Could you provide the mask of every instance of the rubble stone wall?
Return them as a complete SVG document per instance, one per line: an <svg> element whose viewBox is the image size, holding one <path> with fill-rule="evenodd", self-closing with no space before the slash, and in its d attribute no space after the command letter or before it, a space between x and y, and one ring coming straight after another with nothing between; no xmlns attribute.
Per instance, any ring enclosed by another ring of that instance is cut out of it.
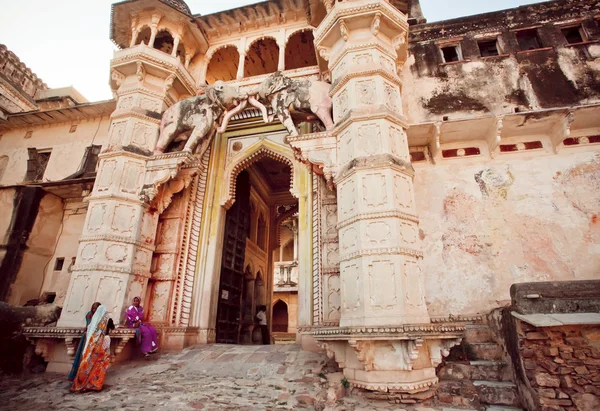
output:
<svg viewBox="0 0 600 411"><path fill-rule="evenodd" d="M541 410L549 410L588 411L600 409L600 326L568 326L539 328L517 320L518 343L522 364L535 400Z"/></svg>

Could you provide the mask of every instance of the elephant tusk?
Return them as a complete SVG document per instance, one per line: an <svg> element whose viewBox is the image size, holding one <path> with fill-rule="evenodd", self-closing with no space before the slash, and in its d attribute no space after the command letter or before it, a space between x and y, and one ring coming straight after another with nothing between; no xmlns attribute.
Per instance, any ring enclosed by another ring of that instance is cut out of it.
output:
<svg viewBox="0 0 600 411"><path fill-rule="evenodd" d="M267 108L261 103L256 99L254 95L252 95L248 98L248 102L253 106L257 108L261 111L264 123L270 123L272 120L269 119Z"/></svg>
<svg viewBox="0 0 600 411"><path fill-rule="evenodd" d="M243 110L247 105L248 101L244 100L238 104L235 108L230 111L226 111L221 125L217 128L217 132L221 134L225 132L229 122L232 117Z"/></svg>

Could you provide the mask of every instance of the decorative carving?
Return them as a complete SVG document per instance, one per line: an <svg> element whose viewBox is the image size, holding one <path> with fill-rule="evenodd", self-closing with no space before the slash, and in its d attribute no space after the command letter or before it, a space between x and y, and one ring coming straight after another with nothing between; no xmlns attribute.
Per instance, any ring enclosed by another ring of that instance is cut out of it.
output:
<svg viewBox="0 0 600 411"><path fill-rule="evenodd" d="M400 99L400 95L397 88L386 82L385 81L384 85L385 105L392 111L399 114L402 112L399 105Z"/></svg>
<svg viewBox="0 0 600 411"><path fill-rule="evenodd" d="M164 84L163 91L166 95L167 94L173 86L174 82L176 78L176 76L173 72L173 74L170 74L166 79Z"/></svg>
<svg viewBox="0 0 600 411"><path fill-rule="evenodd" d="M74 357L75 353L75 346L73 337L66 337L65 339L65 343L67 351L67 355L70 357Z"/></svg>
<svg viewBox="0 0 600 411"><path fill-rule="evenodd" d="M114 122L112 126L112 130L110 134L110 146L115 146L123 143L124 136L127 124L127 121L121 121L119 122Z"/></svg>
<svg viewBox="0 0 600 411"><path fill-rule="evenodd" d="M361 299L359 293L360 287L359 272L357 264L350 264L341 269L342 275L341 274L343 293L343 305L345 311L356 311L361 305Z"/></svg>
<svg viewBox="0 0 600 411"><path fill-rule="evenodd" d="M452 339L438 340L428 340L429 351L430 353L430 358L432 366L436 367L442 362L443 358L448 356L451 348L461 343L462 338L450 338Z"/></svg>
<svg viewBox="0 0 600 411"><path fill-rule="evenodd" d="M137 65L136 72L136 76L138 80L140 83L144 81L146 73L145 69L142 62L138 61L136 67Z"/></svg>
<svg viewBox="0 0 600 411"><path fill-rule="evenodd" d="M104 223L104 219L106 211L106 204L97 204L99 203L93 205L90 209L87 227L88 232L95 232L101 229Z"/></svg>
<svg viewBox="0 0 600 411"><path fill-rule="evenodd" d="M83 307L85 296L89 286L90 278L86 275L79 274L75 276L72 282L72 285L69 291L69 294L71 297L66 308L67 313L72 314L79 313Z"/></svg>
<svg viewBox="0 0 600 411"><path fill-rule="evenodd" d="M336 122L345 116L349 109L349 102L348 93L347 89L343 89L337 96L335 100L334 110L335 118Z"/></svg>
<svg viewBox="0 0 600 411"><path fill-rule="evenodd" d="M113 263L122 263L126 261L128 254L127 246L119 244L113 244L106 248L105 256L106 260Z"/></svg>
<svg viewBox="0 0 600 411"><path fill-rule="evenodd" d="M135 220L136 209L133 207L128 205L118 204L115 208L111 225L111 230L122 233L132 233Z"/></svg>
<svg viewBox="0 0 600 411"><path fill-rule="evenodd" d="M381 246L387 245L390 241L390 237L392 233L389 224L380 220L379 222L372 222L367 225L366 235L372 245Z"/></svg>
<svg viewBox="0 0 600 411"><path fill-rule="evenodd" d="M410 209L412 206L412 184L407 177L400 175L395 175L394 178L395 193L396 199L396 204L405 209Z"/></svg>
<svg viewBox="0 0 600 411"><path fill-rule="evenodd" d="M375 358L375 341L364 341L348 340L348 344L353 347L356 353L357 358L364 367L366 371L373 371L374 367L373 365Z"/></svg>
<svg viewBox="0 0 600 411"><path fill-rule="evenodd" d="M232 111L241 111L248 101L248 95L240 93L238 89L221 81L216 81L213 85L202 88L204 95L196 96L177 102L164 112L160 127L160 134L154 154L162 154L173 141L187 141L183 150L191 153L202 141L201 148L205 151L216 130L216 126L226 114L228 109L234 108ZM251 104L255 105L262 110L266 108L255 100L250 99Z"/></svg>
<svg viewBox="0 0 600 411"><path fill-rule="evenodd" d="M96 188L97 192L100 192L108 190L111 187L114 173L116 169L116 160L106 160L103 164L97 182L97 186Z"/></svg>
<svg viewBox="0 0 600 411"><path fill-rule="evenodd" d="M119 99L118 108L121 110L125 110L129 109L133 107L134 101L134 97L132 96L126 96L128 97L123 97Z"/></svg>
<svg viewBox="0 0 600 411"><path fill-rule="evenodd" d="M353 59L354 64L358 65L362 65L369 64L373 62L373 58L372 53L368 52L366 53L360 53L355 55Z"/></svg>
<svg viewBox="0 0 600 411"><path fill-rule="evenodd" d="M254 90L247 92L251 96L258 95L261 101L269 101L274 112L277 117L286 128L290 136L298 136L299 134L291 117L289 110L290 107L300 111L309 108L323 123L327 130L332 130L334 126L331 114L333 103L329 94L331 88L330 84L325 82L307 79L298 80L289 78L278 71L269 76ZM268 119L270 122L275 117L272 115Z"/></svg>
<svg viewBox="0 0 600 411"><path fill-rule="evenodd" d="M365 174L362 181L363 201L368 207L379 207L385 205L387 202L387 188L385 175L378 173Z"/></svg>
<svg viewBox="0 0 600 411"><path fill-rule="evenodd" d="M89 261L93 260L96 256L97 252L97 244L93 243L88 243L83 246L83 247L81 251L81 259L84 261Z"/></svg>
<svg viewBox="0 0 600 411"><path fill-rule="evenodd" d="M319 54L325 61L329 61L330 56L330 52L328 48L320 46L318 49Z"/></svg>
<svg viewBox="0 0 600 411"><path fill-rule="evenodd" d="M145 148L149 147L153 142L156 131L148 125L141 123L136 123L134 126L132 142L140 147Z"/></svg>
<svg viewBox="0 0 600 411"><path fill-rule="evenodd" d="M379 12L377 13L376 13L371 25L371 32L373 36L377 36L379 33L381 22L381 13Z"/></svg>
<svg viewBox="0 0 600 411"><path fill-rule="evenodd" d="M341 20L340 23L340 32L342 39L346 42L347 42L349 37L348 30L348 29L344 20Z"/></svg>
<svg viewBox="0 0 600 411"><path fill-rule="evenodd" d="M369 292L371 307L375 310L388 310L397 307L397 290L396 277L394 263L389 260L381 260L375 261L368 265L368 272L370 285Z"/></svg>
<svg viewBox="0 0 600 411"><path fill-rule="evenodd" d="M359 126L358 131L358 135L359 153L367 155L372 155L377 154L381 152L381 134L379 125L375 123L372 123Z"/></svg>
<svg viewBox="0 0 600 411"><path fill-rule="evenodd" d="M349 217L352 211L354 211L356 199L355 194L354 182L350 180L339 186L339 197L340 195L339 204L339 208L342 219L343 218Z"/></svg>
<svg viewBox="0 0 600 411"><path fill-rule="evenodd" d="M358 96L359 103L363 105L370 105L375 104L376 98L376 88L374 80L365 80L363 81L358 81L356 84L356 92Z"/></svg>
<svg viewBox="0 0 600 411"><path fill-rule="evenodd" d="M122 85L126 77L125 75L114 69L111 72L111 79L114 80L117 87L118 88Z"/></svg>
<svg viewBox="0 0 600 411"><path fill-rule="evenodd" d="M326 303L327 303L325 311L326 316L325 317L325 321L339 321L340 317L341 302L340 289L340 278L339 274L330 274L327 275L325 295L327 296Z"/></svg>
<svg viewBox="0 0 600 411"><path fill-rule="evenodd" d="M126 161L125 163L120 185L121 192L133 194L137 193L141 186L141 182L144 174L144 168L143 164L131 161Z"/></svg>
<svg viewBox="0 0 600 411"><path fill-rule="evenodd" d="M118 276L105 276L100 279L98 286L98 290L96 294L96 301L101 301L102 303L113 316L117 316L121 315L117 311L123 298L124 282L122 278Z"/></svg>

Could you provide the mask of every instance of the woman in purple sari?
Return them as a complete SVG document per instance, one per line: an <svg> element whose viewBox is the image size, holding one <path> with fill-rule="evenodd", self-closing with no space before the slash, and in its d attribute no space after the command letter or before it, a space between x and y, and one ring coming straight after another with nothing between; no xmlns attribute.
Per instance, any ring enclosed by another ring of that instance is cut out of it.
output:
<svg viewBox="0 0 600 411"><path fill-rule="evenodd" d="M141 301L140 297L135 297L133 301L133 305L128 308L126 312L127 324L129 328L137 328L139 333L139 337L141 340L141 350L143 355L147 357L150 354L156 352L158 348L157 333L155 328L148 323L144 323L144 316L143 307L139 305Z"/></svg>

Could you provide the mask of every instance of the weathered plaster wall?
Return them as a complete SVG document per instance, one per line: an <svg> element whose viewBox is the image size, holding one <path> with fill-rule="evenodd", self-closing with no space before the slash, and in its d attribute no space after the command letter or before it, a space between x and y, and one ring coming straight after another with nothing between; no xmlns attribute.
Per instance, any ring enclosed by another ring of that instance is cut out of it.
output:
<svg viewBox="0 0 600 411"><path fill-rule="evenodd" d="M600 10L600 1L561 0L508 10L434 23L411 26L410 35L409 56L403 72L404 80L403 92L405 111L412 122L439 121L446 115L451 119L475 117L490 113L496 115L525 111L600 102L600 47L596 42L600 37L600 28L593 15ZM522 52L514 30L535 27L540 44L540 49ZM590 42L574 46L568 44L561 30L565 24L581 26ZM496 39L500 56L481 58L478 41ZM444 46L458 46L463 60L450 63L444 63L441 50Z"/></svg>
<svg viewBox="0 0 600 411"><path fill-rule="evenodd" d="M76 257L80 238L85 220L88 205L79 201L65 203L62 225L59 231L55 249L47 268L42 292L52 292L56 293L54 304L62 307L65 299L71 274L72 258ZM55 262L57 258L64 258L64 262L62 270L55 270Z"/></svg>
<svg viewBox="0 0 600 411"><path fill-rule="evenodd" d="M565 148L560 154L535 156L516 155L498 156L495 160L483 163L445 161L438 165L417 168L415 180L416 199L425 256L421 266L425 276L428 309L431 316L484 313L509 300L510 285L516 282L539 281L580 280L597 278L600 262L600 151L571 151Z"/></svg>
<svg viewBox="0 0 600 411"><path fill-rule="evenodd" d="M44 180L56 181L64 178L77 171L81 163L86 147L93 145L106 145L110 122L108 116L80 123L75 132L69 133L71 123L65 123L43 127L31 128L32 134L30 138L25 138L28 129L21 128L7 131L0 139L0 153L9 157L8 165L0 181L0 185L12 185L23 181L25 177L28 157L27 148L36 148L40 150L52 148L52 152L44 176Z"/></svg>
<svg viewBox="0 0 600 411"><path fill-rule="evenodd" d="M63 203L61 199L51 194L47 194L41 200L35 221L27 242L27 247L24 253L18 274L10 289L10 293L7 302L13 305L21 305L28 301L39 297L44 278L44 273L51 259L57 239L63 216Z"/></svg>

